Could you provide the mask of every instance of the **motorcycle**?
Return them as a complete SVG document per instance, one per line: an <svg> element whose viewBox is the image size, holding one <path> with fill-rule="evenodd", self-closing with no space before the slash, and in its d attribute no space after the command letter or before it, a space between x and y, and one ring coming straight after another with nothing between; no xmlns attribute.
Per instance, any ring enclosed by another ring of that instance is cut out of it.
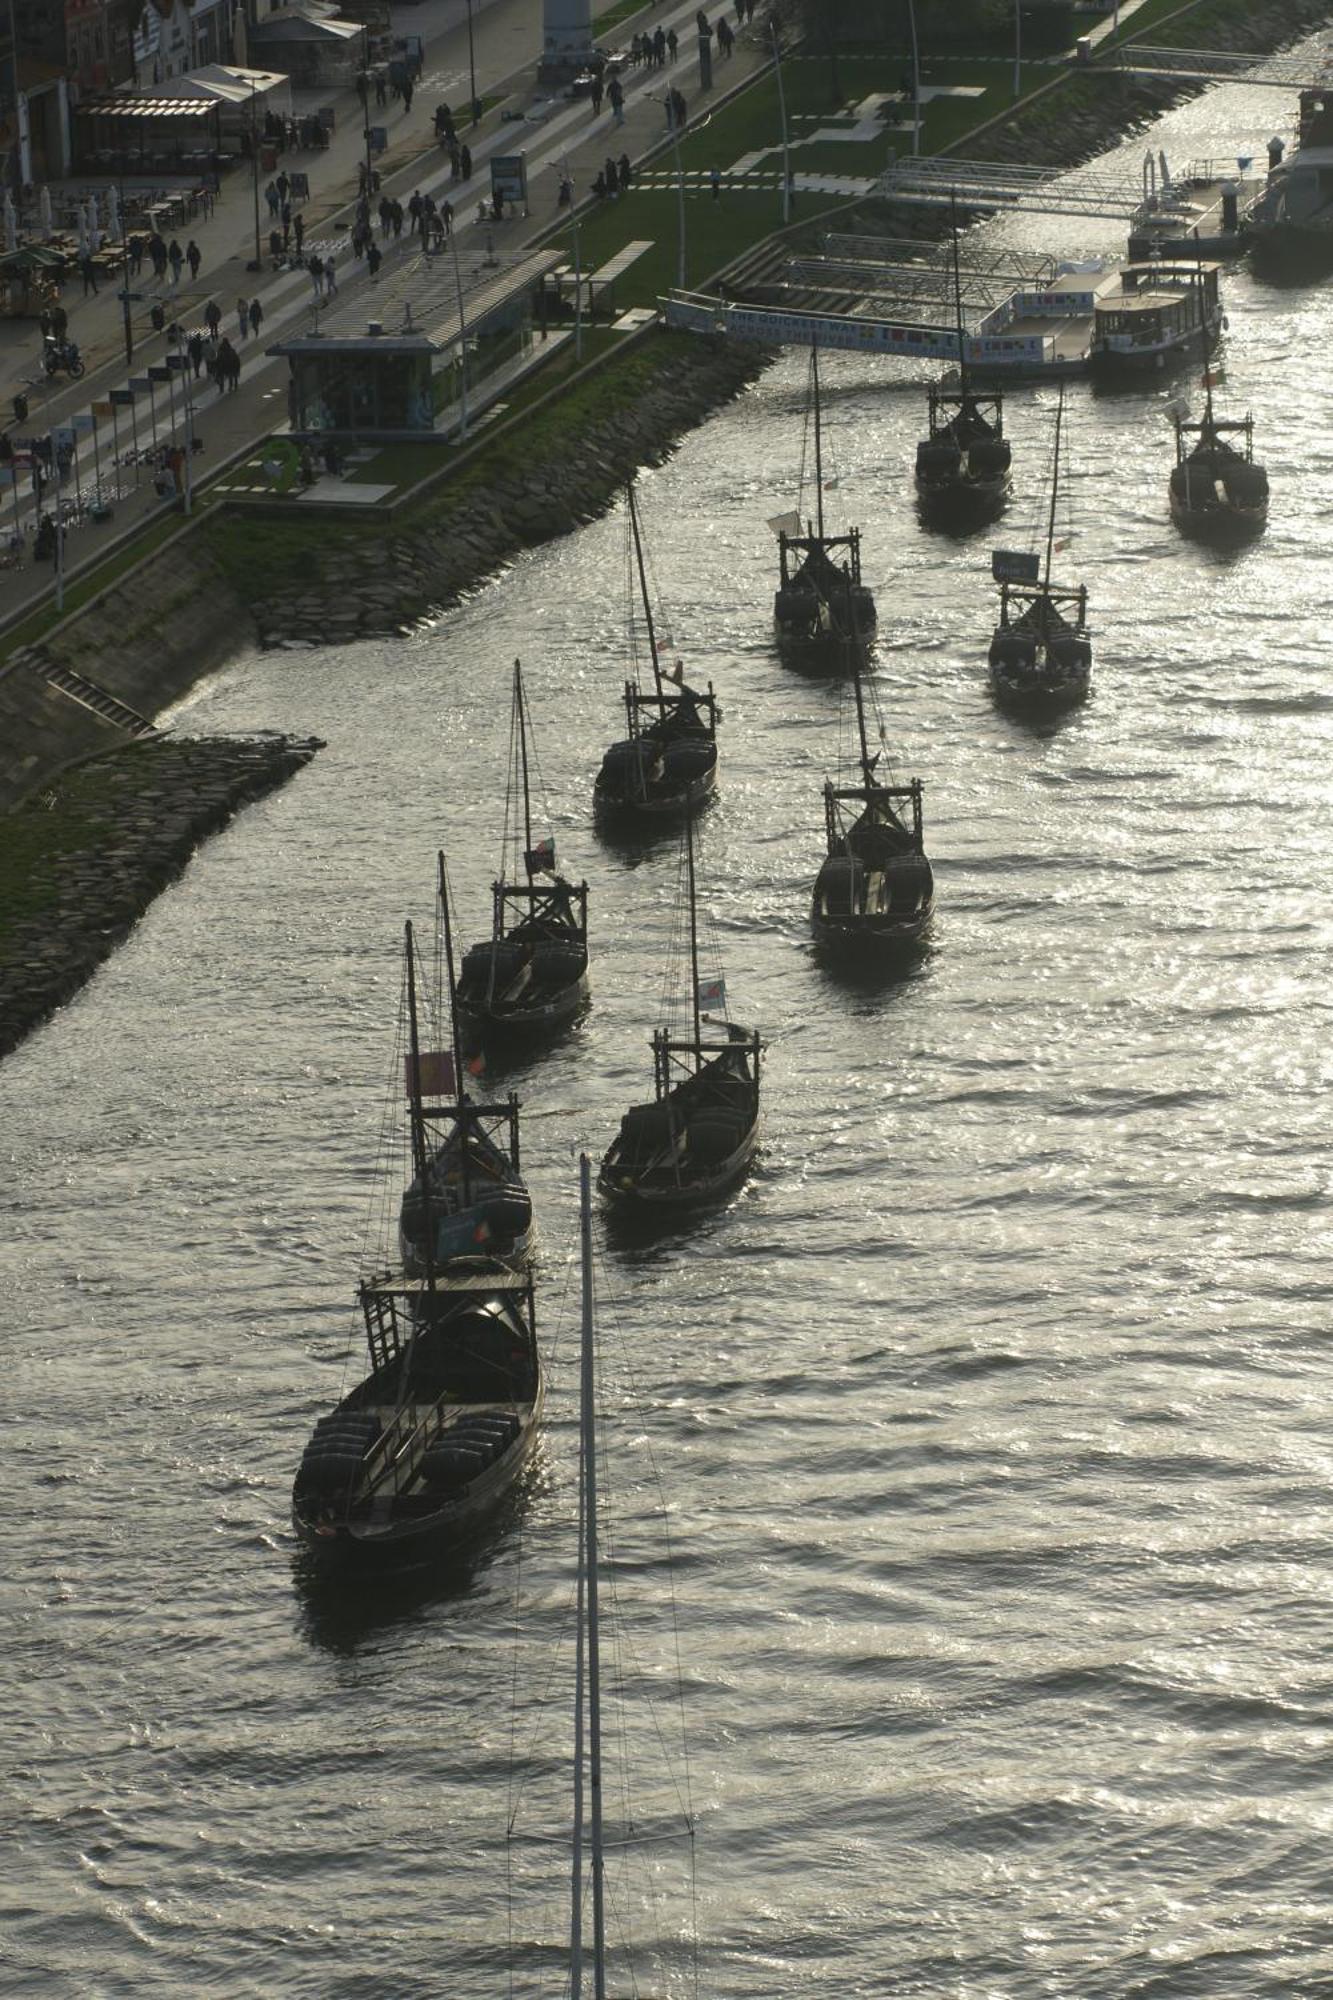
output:
<svg viewBox="0 0 1333 2000"><path fill-rule="evenodd" d="M83 375L85 366L76 343L71 340L59 340L49 335L44 342L44 364L46 374L52 376L62 371L68 373L71 378L77 378Z"/></svg>

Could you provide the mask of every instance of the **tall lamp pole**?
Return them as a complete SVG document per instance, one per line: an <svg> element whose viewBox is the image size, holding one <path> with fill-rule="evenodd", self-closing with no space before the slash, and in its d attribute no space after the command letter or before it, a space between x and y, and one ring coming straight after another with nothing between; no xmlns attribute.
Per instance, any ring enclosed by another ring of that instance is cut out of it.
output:
<svg viewBox="0 0 1333 2000"><path fill-rule="evenodd" d="M472 0L467 0L467 21L471 101L471 121L473 125L478 123L480 115L480 107L477 94Z"/></svg>
<svg viewBox="0 0 1333 2000"><path fill-rule="evenodd" d="M782 214L784 225L789 223L791 215L791 178L789 158L789 143L777 16L775 11L770 16L770 27L773 45L782 142L783 172L783 191Z"/></svg>
<svg viewBox="0 0 1333 2000"><path fill-rule="evenodd" d="M913 133L912 151L914 156L919 154L920 146L920 69L915 0L909 0L909 23L911 39L912 57Z"/></svg>
<svg viewBox="0 0 1333 2000"><path fill-rule="evenodd" d="M257 112L257 86L252 76L251 83L251 122L254 222L254 259L246 268L256 272L262 271L263 265L260 230L259 155L259 142Z"/></svg>
<svg viewBox="0 0 1333 2000"><path fill-rule="evenodd" d="M465 316L464 294L455 232L451 230L449 236L455 274L459 322L459 335L461 368L460 391L460 438L466 438L468 425L468 403L467 399L468 383L467 334Z"/></svg>
<svg viewBox="0 0 1333 2000"><path fill-rule="evenodd" d="M133 338L130 287L130 261L128 239L128 219L126 214L123 182L119 186L118 206L120 215L122 242L122 279L121 298L122 302L126 365L133 364Z"/></svg>

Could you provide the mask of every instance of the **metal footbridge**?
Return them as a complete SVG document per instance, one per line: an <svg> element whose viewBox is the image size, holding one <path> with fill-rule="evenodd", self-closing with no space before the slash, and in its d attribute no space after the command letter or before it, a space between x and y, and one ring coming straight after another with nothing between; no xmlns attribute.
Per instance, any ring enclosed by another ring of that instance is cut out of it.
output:
<svg viewBox="0 0 1333 2000"><path fill-rule="evenodd" d="M1128 44L1099 50L1090 66L1098 70L1207 83L1232 83L1297 91L1333 86L1333 63L1311 61L1310 56L1274 55L1256 63L1252 55Z"/></svg>
<svg viewBox="0 0 1333 2000"><path fill-rule="evenodd" d="M1004 210L1130 220L1145 196L1141 183L1121 172L1092 169L1083 172L935 156L899 158L882 173L875 185L875 195L900 205L937 208L955 203L964 210Z"/></svg>

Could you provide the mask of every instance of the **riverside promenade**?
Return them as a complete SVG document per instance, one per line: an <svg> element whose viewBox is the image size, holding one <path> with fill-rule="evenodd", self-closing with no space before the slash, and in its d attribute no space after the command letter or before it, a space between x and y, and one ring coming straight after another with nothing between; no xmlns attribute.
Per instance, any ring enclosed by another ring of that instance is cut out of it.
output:
<svg viewBox="0 0 1333 2000"><path fill-rule="evenodd" d="M26 393L30 414L10 429L11 440L46 436L162 366L179 344L150 325L153 305L186 336L214 299L243 366L239 391L220 394L205 377L182 386L185 373L117 412L118 465L107 418L97 423L98 469L84 432L70 486L87 494L97 479L114 503L110 521L76 520L65 532L61 581L65 591L153 521L180 521L179 501L159 495L148 454L171 433L182 444L188 428L203 444L191 457L193 493L287 421L287 363L263 352L274 341L315 324L318 311L305 267L274 269L266 251L271 220L260 186L259 237L264 269L248 269L256 249L254 179L246 162L228 175L213 213L177 231L183 246L192 236L203 257L197 282L156 284L148 266L132 282L133 361L126 366L122 302L113 284L80 299L77 278L65 288L70 334L81 348L88 370L75 384L41 375L36 321L0 321L0 398ZM668 68L627 68L622 124L606 101L595 115L589 103L540 92L536 83L540 0L499 0L473 17L477 96L498 101L476 127L467 122L470 69L467 27L454 23L426 42L423 72L407 113L399 100L369 116L387 127L388 148L375 162L383 191L406 203L415 190L453 203L458 274L465 296L515 266L558 221L557 186L567 171L581 205L608 154L628 153L635 166L669 142L661 94L669 87L683 92L690 124L772 63L765 13L738 31L732 56L722 59L714 43L711 90L701 90L694 5L652 5L619 26L607 45L619 49L646 27L677 30L679 55ZM282 166L309 174L303 253L335 260L339 306L361 299L368 320L376 316L376 292L392 274L395 296L409 295L412 266L434 288L434 264L415 235L382 241L384 262L376 279L350 252L349 231L364 151L364 115L354 90L334 100L337 124L328 151L283 156ZM54 565L33 557L37 508L28 473L0 481L0 534L21 534L22 550L0 572L0 654L6 629L54 598ZM476 219L490 192L490 157L522 151L527 155L528 211L499 222ZM448 154L434 139L433 114L438 103L447 102L473 157L470 179L453 180ZM259 337L240 338L237 302L258 297L263 315ZM296 92L297 116L330 99L327 92ZM538 117L500 116L537 109Z"/></svg>

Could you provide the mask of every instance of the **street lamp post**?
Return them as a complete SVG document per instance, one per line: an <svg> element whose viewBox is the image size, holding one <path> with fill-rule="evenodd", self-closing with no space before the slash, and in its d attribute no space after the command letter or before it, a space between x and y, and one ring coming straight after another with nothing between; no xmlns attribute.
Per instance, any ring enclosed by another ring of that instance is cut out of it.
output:
<svg viewBox="0 0 1333 2000"><path fill-rule="evenodd" d="M119 187L118 205L120 214L122 241L122 285L121 294L126 364L131 366L133 359L133 338L130 287L130 262L128 236L128 220L125 207L123 182Z"/></svg>
<svg viewBox="0 0 1333 2000"><path fill-rule="evenodd" d="M668 90L658 101L664 104L672 140L677 172L678 238L677 289L683 291L686 283L686 223L683 169L679 137L679 126L675 113L672 91Z"/></svg>
<svg viewBox="0 0 1333 2000"><path fill-rule="evenodd" d="M451 230L449 237L455 274L459 324L459 338L461 367L460 386L460 438L466 438L468 426L467 390L468 386L467 333L465 315L465 306L460 264L455 233Z"/></svg>
<svg viewBox="0 0 1333 2000"><path fill-rule="evenodd" d="M251 82L251 124L254 222L254 258L246 267L257 273L263 269L260 228L259 145L257 110L257 88L253 76Z"/></svg>
<svg viewBox="0 0 1333 2000"><path fill-rule="evenodd" d="M912 151L914 156L919 154L920 146L920 76L919 47L915 7L915 0L909 0L909 21L912 55L913 136Z"/></svg>
<svg viewBox="0 0 1333 2000"><path fill-rule="evenodd" d="M479 121L480 109L477 93L473 17L473 0L467 0L467 22L471 100L471 121L474 126Z"/></svg>
<svg viewBox="0 0 1333 2000"><path fill-rule="evenodd" d="M783 174L783 192L782 215L784 225L789 223L791 214L791 177L789 159L789 144L777 17L775 12L770 15L770 26L773 45L782 142Z"/></svg>

